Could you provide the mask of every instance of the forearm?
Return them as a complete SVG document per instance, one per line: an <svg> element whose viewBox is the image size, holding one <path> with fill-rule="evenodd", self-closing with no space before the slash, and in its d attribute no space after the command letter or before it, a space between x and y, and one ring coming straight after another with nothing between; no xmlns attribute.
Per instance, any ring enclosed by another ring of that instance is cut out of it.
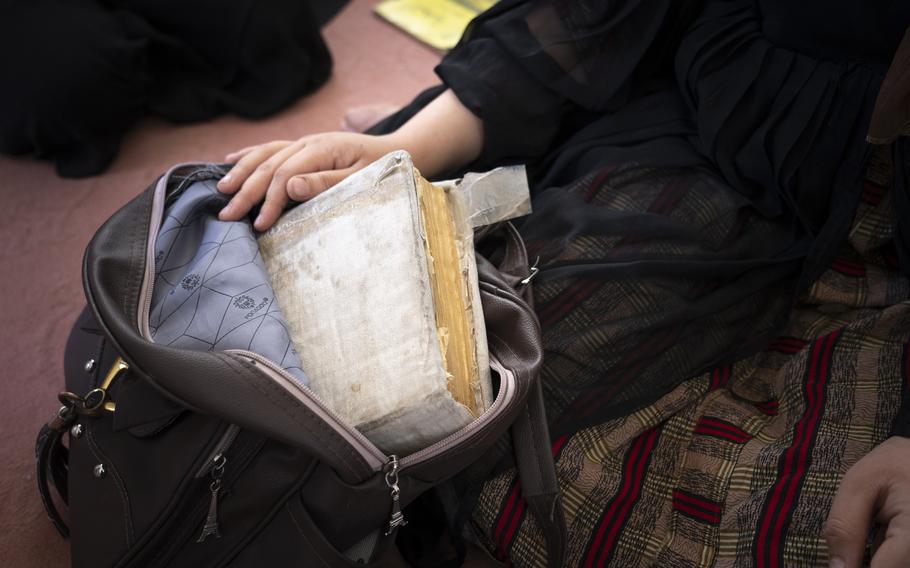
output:
<svg viewBox="0 0 910 568"><path fill-rule="evenodd" d="M483 144L483 122L461 103L451 90L446 90L396 131L386 136L393 147L409 151L417 167L425 177L434 177L469 164L480 155Z"/></svg>

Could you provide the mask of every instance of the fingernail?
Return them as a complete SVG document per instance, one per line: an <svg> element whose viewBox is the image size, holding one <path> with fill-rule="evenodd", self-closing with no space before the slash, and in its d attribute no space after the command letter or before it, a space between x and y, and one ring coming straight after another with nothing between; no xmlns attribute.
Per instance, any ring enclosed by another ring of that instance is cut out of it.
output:
<svg viewBox="0 0 910 568"><path fill-rule="evenodd" d="M263 215L259 214L256 218L254 222L254 227L260 230L261 230L260 227L263 222Z"/></svg>
<svg viewBox="0 0 910 568"><path fill-rule="evenodd" d="M220 180L219 181L217 185L220 187L229 184L232 178L232 174L228 173Z"/></svg>
<svg viewBox="0 0 910 568"><path fill-rule="evenodd" d="M846 563L842 558L838 557L832 557L829 561L829 568L846 568Z"/></svg>
<svg viewBox="0 0 910 568"><path fill-rule="evenodd" d="M309 188L307 183L305 179L300 178L296 178L291 180L291 190L295 199L299 200L307 198L309 193Z"/></svg>
<svg viewBox="0 0 910 568"><path fill-rule="evenodd" d="M219 218L223 219L230 216L234 208L233 209L233 204L227 204L219 213Z"/></svg>

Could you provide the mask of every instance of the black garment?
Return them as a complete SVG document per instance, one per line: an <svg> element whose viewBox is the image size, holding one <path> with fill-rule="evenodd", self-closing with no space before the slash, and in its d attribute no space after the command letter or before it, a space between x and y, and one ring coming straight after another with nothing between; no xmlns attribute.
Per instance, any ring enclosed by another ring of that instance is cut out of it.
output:
<svg viewBox="0 0 910 568"><path fill-rule="evenodd" d="M689 377L757 352L782 328L798 295L829 265L843 243L860 196L869 149L865 137L877 92L910 18L910 2L871 4L857 0L786 2L779 0L553 0L549 1L505 0L473 22L461 42L436 68L446 85L484 122L484 153L471 170L517 161L529 165L534 211L520 226L531 251L542 258L535 289L546 349L543 376L553 437L641 409ZM902 142L896 144L895 192L906 192ZM402 121L425 102L420 99L385 126ZM910 219L909 201L898 210L902 223ZM910 258L901 258L906 273Z"/></svg>
<svg viewBox="0 0 910 568"><path fill-rule="evenodd" d="M81 176L99 173L113 160L123 133L147 111L177 122L205 120L227 111L255 119L277 111L322 84L330 74L331 60L307 1L296 0L241 0L227 4L210 0L179 1L159 0L20 0L6 7L0 25L0 75L6 78L0 97L0 152L16 154L32 153L55 162L61 176Z"/></svg>

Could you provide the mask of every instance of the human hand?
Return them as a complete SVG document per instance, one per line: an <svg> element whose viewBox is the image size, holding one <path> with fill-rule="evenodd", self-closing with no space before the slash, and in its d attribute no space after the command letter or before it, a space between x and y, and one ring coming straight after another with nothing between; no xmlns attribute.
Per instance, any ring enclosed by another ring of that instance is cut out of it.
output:
<svg viewBox="0 0 910 568"><path fill-rule="evenodd" d="M235 195L218 216L223 220L238 220L248 213L254 205L265 199L254 225L260 231L268 229L278 219L289 199L303 201L312 198L390 151L402 149L410 153L415 165L425 177L431 178L470 163L480 155L483 143L483 125L480 119L464 106L451 91L445 91L394 132L380 136L341 132L325 133L304 137L296 141L277 141L248 147L226 156L225 160L237 164L217 185L220 192Z"/></svg>
<svg viewBox="0 0 910 568"><path fill-rule="evenodd" d="M361 169L397 147L395 142L391 137L339 132L331 132L303 137L296 141L275 141L248 147L226 156L225 161L235 163L235 167L217 184L220 192L234 196L219 214L220 220L235 221L248 214L252 207L264 199L260 212L254 223L256 230L264 231L275 223L289 200L305 201L332 187L349 175Z"/></svg>
<svg viewBox="0 0 910 568"><path fill-rule="evenodd" d="M836 495L825 526L824 534L828 544L831 568L857 568L861 566L865 545L873 519L885 528L884 536L871 561L872 568L896 568L910 565L910 438L900 437L891 437L875 448L850 468L843 479Z"/></svg>

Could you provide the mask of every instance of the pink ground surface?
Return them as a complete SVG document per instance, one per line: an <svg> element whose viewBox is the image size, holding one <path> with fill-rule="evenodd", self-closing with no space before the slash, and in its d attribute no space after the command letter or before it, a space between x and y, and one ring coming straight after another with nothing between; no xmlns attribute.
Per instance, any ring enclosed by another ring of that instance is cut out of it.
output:
<svg viewBox="0 0 910 568"><path fill-rule="evenodd" d="M99 225L171 164L184 161L221 160L227 152L265 140L295 138L308 133L337 129L345 108L373 102L405 103L421 89L437 82L432 70L440 55L383 22L370 12L374 1L355 0L327 26L324 33L336 61L332 78L322 89L268 120L254 122L228 116L205 124L176 126L149 118L127 136L117 160L105 174L87 179L66 180L58 178L48 163L0 157L0 211L5 212L0 225L0 398L0 557L0 565L11 568L69 566L68 544L57 535L41 508L35 485L33 444L37 431L56 409L56 394L62 387L62 353L69 329L84 303L80 274L83 249Z"/></svg>

